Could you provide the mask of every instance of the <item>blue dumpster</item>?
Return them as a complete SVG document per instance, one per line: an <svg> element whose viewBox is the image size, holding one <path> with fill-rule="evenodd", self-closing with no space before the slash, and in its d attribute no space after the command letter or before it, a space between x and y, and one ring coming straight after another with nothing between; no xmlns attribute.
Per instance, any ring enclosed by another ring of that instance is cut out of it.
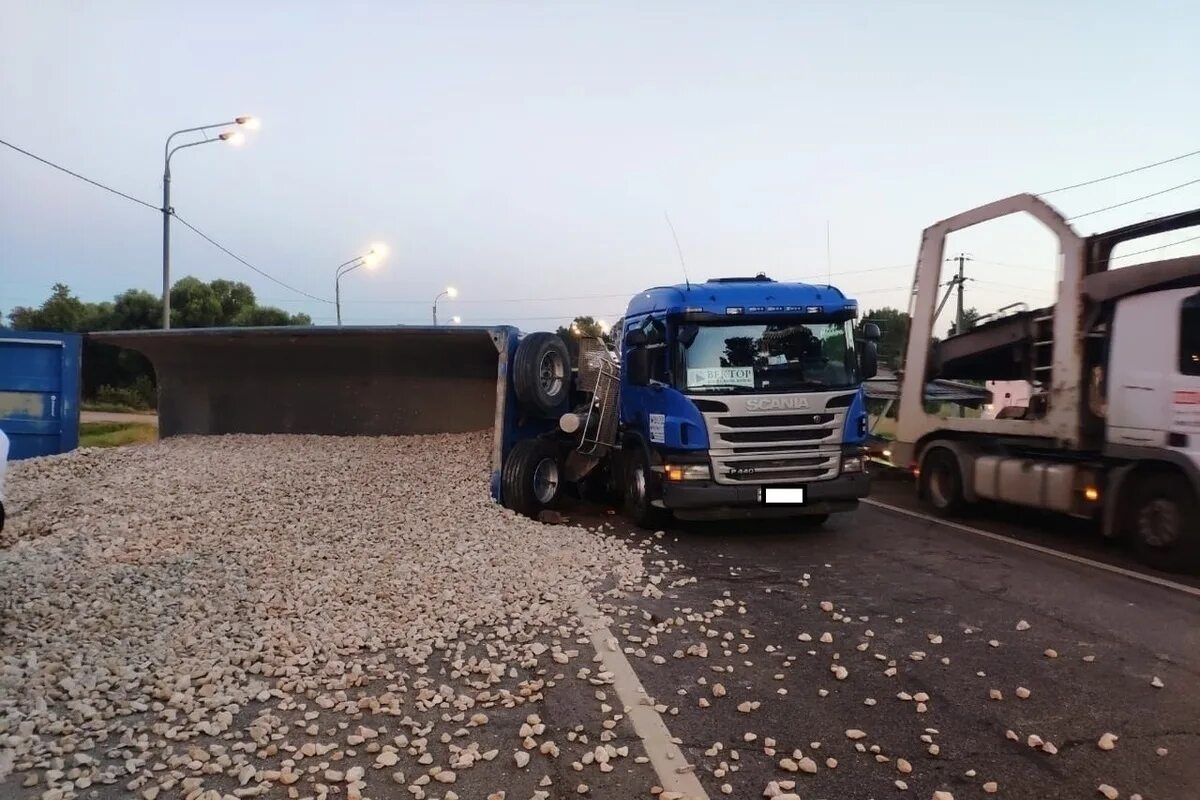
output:
<svg viewBox="0 0 1200 800"><path fill-rule="evenodd" d="M76 448L78 443L81 338L78 334L48 333L0 330L0 427L10 439L8 458L12 460L62 453Z"/></svg>

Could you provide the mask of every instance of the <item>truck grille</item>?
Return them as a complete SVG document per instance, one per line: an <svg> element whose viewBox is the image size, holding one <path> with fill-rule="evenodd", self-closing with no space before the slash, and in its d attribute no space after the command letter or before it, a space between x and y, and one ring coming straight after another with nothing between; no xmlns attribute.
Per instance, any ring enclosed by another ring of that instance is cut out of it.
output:
<svg viewBox="0 0 1200 800"><path fill-rule="evenodd" d="M823 480L837 476L840 468L842 431L845 415L845 409L827 409L822 413L798 413L788 410L779 412L739 413L731 409L703 413L708 431L714 481L723 484L753 484L796 483ZM825 399L814 397L812 403L818 409L825 405ZM721 398L728 406L735 406L737 398Z"/></svg>

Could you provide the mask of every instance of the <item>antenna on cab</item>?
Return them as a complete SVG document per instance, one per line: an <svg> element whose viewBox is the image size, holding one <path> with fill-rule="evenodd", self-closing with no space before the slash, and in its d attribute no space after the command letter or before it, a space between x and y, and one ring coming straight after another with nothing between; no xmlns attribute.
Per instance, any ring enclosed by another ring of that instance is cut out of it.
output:
<svg viewBox="0 0 1200 800"><path fill-rule="evenodd" d="M672 234L677 251L681 266L685 279L686 286L690 291L690 281L687 275L685 262L677 234L671 221L668 213L664 210L664 216Z"/></svg>

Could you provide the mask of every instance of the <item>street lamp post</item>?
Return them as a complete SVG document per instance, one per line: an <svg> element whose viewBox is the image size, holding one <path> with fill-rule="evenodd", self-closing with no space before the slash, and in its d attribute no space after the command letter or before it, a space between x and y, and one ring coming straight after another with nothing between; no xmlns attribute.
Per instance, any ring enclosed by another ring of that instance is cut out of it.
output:
<svg viewBox="0 0 1200 800"><path fill-rule="evenodd" d="M230 121L182 129L173 133L167 138L164 148L163 201L161 210L163 217L163 329L170 329L170 219L173 212L170 203L170 190L171 182L170 161L173 154L182 149L218 141L226 141L234 145L241 144L245 136L238 130L221 132L216 138L207 138L207 132L211 129L233 125L254 129L258 128L259 124L256 118L248 116L240 116ZM206 137L199 141L184 144L171 148L171 142L177 135L202 131Z"/></svg>
<svg viewBox="0 0 1200 800"><path fill-rule="evenodd" d="M454 287L448 287L436 296L433 302L432 313L434 327L438 325L437 314L437 304L441 297L446 296L453 298L457 297L457 289Z"/></svg>
<svg viewBox="0 0 1200 800"><path fill-rule="evenodd" d="M335 275L335 298L336 320L338 326L342 325L340 306L340 281L342 277L360 267L365 266L372 270L385 253L386 249L384 245L375 245L364 255L358 256L338 266Z"/></svg>

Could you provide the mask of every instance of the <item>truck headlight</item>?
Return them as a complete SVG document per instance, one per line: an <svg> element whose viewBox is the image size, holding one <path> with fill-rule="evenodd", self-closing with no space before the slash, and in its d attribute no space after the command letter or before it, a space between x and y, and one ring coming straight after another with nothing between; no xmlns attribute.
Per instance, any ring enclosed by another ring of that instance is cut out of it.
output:
<svg viewBox="0 0 1200 800"><path fill-rule="evenodd" d="M841 470L843 474L848 473L859 473L864 471L865 467L865 457L860 455L855 455L843 458Z"/></svg>
<svg viewBox="0 0 1200 800"><path fill-rule="evenodd" d="M712 475L708 464L690 464L688 465L666 465L664 468L664 474L667 480L672 481L697 480L709 480Z"/></svg>

